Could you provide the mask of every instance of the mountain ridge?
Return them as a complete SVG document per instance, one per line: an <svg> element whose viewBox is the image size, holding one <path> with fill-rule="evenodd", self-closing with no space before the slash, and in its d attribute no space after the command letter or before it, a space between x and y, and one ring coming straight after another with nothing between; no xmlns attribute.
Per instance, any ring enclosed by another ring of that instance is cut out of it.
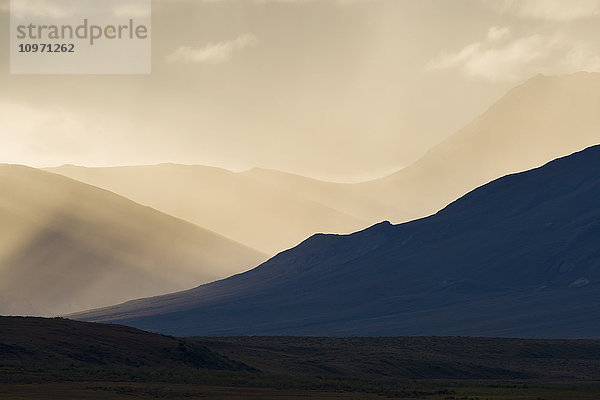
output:
<svg viewBox="0 0 600 400"><path fill-rule="evenodd" d="M348 336L441 335L552 337L597 337L598 322L584 318L600 303L597 288L600 284L600 212L594 199L600 198L600 146L595 146L530 171L509 175L476 189L432 216L398 225L383 223L350 235L315 235L293 249L281 253L251 271L181 293L139 301L74 316L88 320L124 323L151 330L186 335L301 335Z"/></svg>

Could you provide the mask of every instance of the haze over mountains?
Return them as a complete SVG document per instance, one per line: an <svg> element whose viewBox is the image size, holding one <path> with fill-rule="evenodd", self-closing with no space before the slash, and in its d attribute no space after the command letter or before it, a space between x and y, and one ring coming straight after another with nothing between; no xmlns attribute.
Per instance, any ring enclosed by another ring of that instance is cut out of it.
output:
<svg viewBox="0 0 600 400"><path fill-rule="evenodd" d="M251 271L180 293L133 301L121 305L76 315L79 320L117 322L157 332L181 335L304 335L350 336L443 335L591 338L599 338L600 322L595 316L600 305L600 216L600 146L594 146L536 169L498 179L471 192L430 217L395 226L385 222L351 235L314 235L295 248L280 254Z"/></svg>
<svg viewBox="0 0 600 400"><path fill-rule="evenodd" d="M598 143L600 122L600 73L581 73L563 76L537 76L512 90L471 123L432 149L414 164L382 179L356 184L330 183L272 170L256 169L237 174L220 169L200 166L167 165L111 168L89 168L65 166L49 170L84 182L108 189L138 202L190 221L269 254L273 254L295 245L315 232L349 233L385 219L397 223L432 214L472 189L504 175L536 167L556 158Z"/></svg>
<svg viewBox="0 0 600 400"><path fill-rule="evenodd" d="M220 168L169 164L162 165L102 168L88 168L72 166L65 166L49 170L114 192L177 217L182 218L269 254L273 254L293 246L316 232L351 232L368 226L366 222L328 205L313 200L312 193L336 185L307 179L311 186L305 190L280 186L276 181L261 181L254 178L252 173L237 174Z"/></svg>
<svg viewBox="0 0 600 400"><path fill-rule="evenodd" d="M361 193L368 193L391 207L395 207L395 215L390 218L375 208L375 219L389 219L399 222L430 215L472 189L507 174L534 168L554 159L596 144L600 141L600 73L579 72L571 75L551 76L538 75L511 90L471 123L432 149L422 158L412 165L383 179L356 185Z"/></svg>
<svg viewBox="0 0 600 400"><path fill-rule="evenodd" d="M266 258L263 254L187 222L177 219L104 190L48 172L18 165L0 165L0 236L2 240L0 251L0 314L53 315L106 305L133 298L184 289L250 268Z"/></svg>
<svg viewBox="0 0 600 400"><path fill-rule="evenodd" d="M97 168L67 166L51 169L81 182L29 168L14 166L1 166L1 209L3 243L0 249L0 313L15 314L54 315L118 303L130 299L181 290L253 268L267 257L247 247L257 248L270 255L295 245L316 232L352 232L382 220L403 221L434 212L474 187L505 174L537 166L550 159L597 142L600 129L600 73L578 73L556 77L537 76L511 91L471 124L433 149L415 164L385 178L358 184L331 183L273 170L257 169L236 173L217 168L168 164L152 166ZM347 255L338 254L339 262L355 254L353 249ZM112 193L80 182L87 183L116 192Z"/></svg>

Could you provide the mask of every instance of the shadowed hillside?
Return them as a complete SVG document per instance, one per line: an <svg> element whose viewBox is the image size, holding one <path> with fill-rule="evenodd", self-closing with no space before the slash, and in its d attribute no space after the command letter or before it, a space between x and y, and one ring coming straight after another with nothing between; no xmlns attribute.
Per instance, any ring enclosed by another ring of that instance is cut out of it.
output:
<svg viewBox="0 0 600 400"><path fill-rule="evenodd" d="M597 398L600 388L595 380L600 372L600 345L599 341L539 340L436 337L357 338L281 337L177 338L153 334L124 326L85 323L61 319L0 317L0 397L10 399L54 399L58 398L113 399L183 399L187 398L234 399L362 399L392 398L434 400L453 398L535 399L590 400Z"/></svg>
<svg viewBox="0 0 600 400"><path fill-rule="evenodd" d="M562 338L598 337L600 321L593 316L600 303L600 208L600 146L595 146L530 171L504 177L471 192L431 217L395 226L385 222L351 235L315 235L295 248L280 254L249 272L173 295L143 299L108 308L77 314L77 319L117 322L150 330L181 335L304 335L343 336L451 335Z"/></svg>
<svg viewBox="0 0 600 400"><path fill-rule="evenodd" d="M172 337L154 334L123 326L85 323L57 318L53 319L14 317L0 317L0 369L10 370L12 365L28 368L38 368L57 371L63 368L70 368L75 372L78 368L93 367L102 368L106 370L130 367L141 368L145 367L181 369L236 370L250 370L244 364L235 362L219 355L200 345ZM9 380L9 374L3 375L1 380Z"/></svg>

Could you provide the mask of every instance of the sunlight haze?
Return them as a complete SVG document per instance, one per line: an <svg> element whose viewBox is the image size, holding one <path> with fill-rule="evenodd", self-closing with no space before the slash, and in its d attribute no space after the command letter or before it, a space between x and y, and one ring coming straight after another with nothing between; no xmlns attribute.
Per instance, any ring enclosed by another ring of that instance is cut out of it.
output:
<svg viewBox="0 0 600 400"><path fill-rule="evenodd" d="M509 89L538 73L561 74L581 71L600 71L598 3L593 1L568 2L552 1L407 1L385 0L361 1L211 1L153 1L153 73L148 76L0 76L0 120L1 158L5 162L47 167L68 164L95 166L150 164L168 162L216 166L237 171L257 167L276 169L328 180L354 182L387 175L415 161L433 146L475 118ZM0 8L0 26L8 26L7 1ZM0 43L1 57L8 58L7 43Z"/></svg>

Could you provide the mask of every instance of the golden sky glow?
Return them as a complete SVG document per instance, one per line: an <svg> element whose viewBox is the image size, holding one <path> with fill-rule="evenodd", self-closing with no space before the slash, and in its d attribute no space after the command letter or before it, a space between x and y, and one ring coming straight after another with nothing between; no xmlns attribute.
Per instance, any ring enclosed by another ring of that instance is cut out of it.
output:
<svg viewBox="0 0 600 400"><path fill-rule="evenodd" d="M8 39L0 42L0 122L0 161L38 166L50 166L68 163L84 165L124 165L169 162L212 165L240 171L254 166L278 169L331 180L354 181L384 175L413 162L431 147L466 124L512 87L538 73L553 74L600 70L600 1L508 1L288 0L232 0L212 1L158 0L153 2L153 74L149 76L12 76L8 74ZM0 2L0 26L5 33L8 25L7 1Z"/></svg>

